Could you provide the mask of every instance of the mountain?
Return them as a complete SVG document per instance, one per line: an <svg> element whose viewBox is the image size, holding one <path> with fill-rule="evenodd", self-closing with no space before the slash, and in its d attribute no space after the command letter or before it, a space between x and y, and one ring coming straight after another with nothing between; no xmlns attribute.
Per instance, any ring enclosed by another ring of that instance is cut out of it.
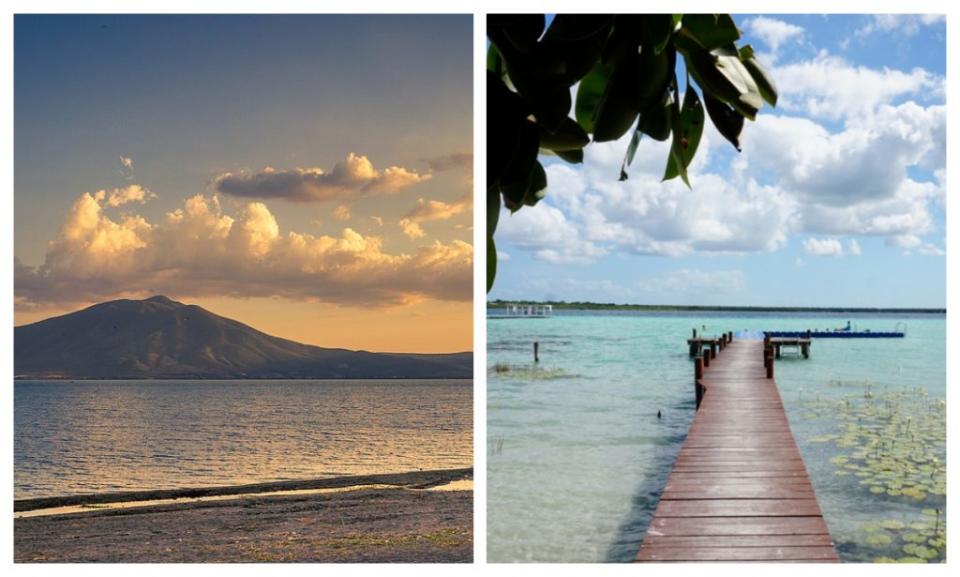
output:
<svg viewBox="0 0 960 577"><path fill-rule="evenodd" d="M434 354L378 353L316 347L268 335L242 323L214 314L198 306L181 304L161 295L144 300L117 300L98 304L76 312L14 328L14 367L17 378L122 379L357 378L472 378L472 353Z"/></svg>

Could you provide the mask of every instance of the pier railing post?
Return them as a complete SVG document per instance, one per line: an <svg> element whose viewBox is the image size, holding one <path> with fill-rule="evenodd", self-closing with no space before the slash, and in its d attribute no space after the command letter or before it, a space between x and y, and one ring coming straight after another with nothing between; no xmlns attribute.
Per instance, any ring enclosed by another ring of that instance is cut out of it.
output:
<svg viewBox="0 0 960 577"><path fill-rule="evenodd" d="M711 358L711 355L709 350L704 350L701 357L700 357L702 361L704 367L709 367Z"/></svg>
<svg viewBox="0 0 960 577"><path fill-rule="evenodd" d="M694 362L695 372L695 405L696 409L699 409L704 395L705 389L701 381L704 375L704 368L707 362L703 356L696 357Z"/></svg>

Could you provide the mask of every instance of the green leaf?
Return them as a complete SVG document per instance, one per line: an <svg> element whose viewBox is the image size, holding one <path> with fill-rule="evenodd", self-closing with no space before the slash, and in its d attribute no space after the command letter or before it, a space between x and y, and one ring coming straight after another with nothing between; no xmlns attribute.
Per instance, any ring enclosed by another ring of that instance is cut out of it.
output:
<svg viewBox="0 0 960 577"><path fill-rule="evenodd" d="M624 181L628 179L626 169L632 162L642 136L642 132L638 129L634 133L628 146L624 160L621 168L619 181Z"/></svg>
<svg viewBox="0 0 960 577"><path fill-rule="evenodd" d="M766 70L755 58L751 57L742 60L743 64L748 71L755 82L763 99L772 106L776 106L778 95L776 87L772 78Z"/></svg>
<svg viewBox="0 0 960 577"><path fill-rule="evenodd" d="M645 86L640 79L640 55L633 52L628 52L613 61L613 69L597 110L593 133L594 142L603 142L617 140L631 128L639 114L638 101L638 88Z"/></svg>
<svg viewBox="0 0 960 577"><path fill-rule="evenodd" d="M487 72L487 185L496 185L508 170L518 150L518 145L521 141L520 133L529 122L525 118L530 114L528 106L519 95L509 90L499 76L491 72ZM534 158L537 151L533 151ZM529 155L529 146L526 150Z"/></svg>
<svg viewBox="0 0 960 577"><path fill-rule="evenodd" d="M545 25L545 16L541 14L492 14L487 16L487 29L488 37L504 51L504 56L508 56L509 52L517 51L526 53L532 50L543 32Z"/></svg>
<svg viewBox="0 0 960 577"><path fill-rule="evenodd" d="M583 149L574 149L576 150L560 151L555 151L556 155L564 160L568 163L579 164L583 162Z"/></svg>
<svg viewBox="0 0 960 577"><path fill-rule="evenodd" d="M567 116L553 132L543 127L540 130L540 147L546 149L556 151L581 149L589 143L590 139L588 135L580 125Z"/></svg>
<svg viewBox="0 0 960 577"><path fill-rule="evenodd" d="M517 140L514 144L513 155L506 169L499 179L499 186L504 198L505 205L512 211L518 210L523 204L531 184L532 173L539 148L539 131L536 125L531 121L524 119L517 134Z"/></svg>
<svg viewBox="0 0 960 577"><path fill-rule="evenodd" d="M736 51L731 54L725 52L713 51L716 61L716 67L731 85L735 87L739 94L737 98L728 102L732 105L746 117L753 120L763 101L759 88L752 75L741 61Z"/></svg>
<svg viewBox="0 0 960 577"><path fill-rule="evenodd" d="M643 19L642 32L644 40L643 45L652 47L655 54L660 54L668 44L673 33L676 27L672 14L646 14Z"/></svg>
<svg viewBox="0 0 960 577"><path fill-rule="evenodd" d="M663 101L660 105L651 107L641 113L637 129L658 141L664 141L670 136L671 130L671 119L670 108L673 101L672 92L668 91L665 96Z"/></svg>
<svg viewBox="0 0 960 577"><path fill-rule="evenodd" d="M539 56L544 60L558 63L560 72L567 86L571 86L581 79L592 69L597 62L609 37L614 17L608 14L557 14L539 44L540 51Z"/></svg>
<svg viewBox="0 0 960 577"><path fill-rule="evenodd" d="M708 51L731 44L740 38L740 33L730 14L688 14L683 17L682 26L701 46Z"/></svg>
<svg viewBox="0 0 960 577"><path fill-rule="evenodd" d="M739 137L743 127L744 121L744 117L728 105L715 98L704 90L703 98L706 110L718 131L740 151Z"/></svg>
<svg viewBox="0 0 960 577"><path fill-rule="evenodd" d="M498 50L497 50L495 45L491 43L487 52L487 70L501 77L504 72L503 63Z"/></svg>
<svg viewBox="0 0 960 577"><path fill-rule="evenodd" d="M495 241L492 236L487 236L487 268L486 272L487 276L487 292L489 293L494 284L497 271L497 257Z"/></svg>
<svg viewBox="0 0 960 577"><path fill-rule="evenodd" d="M680 106L676 99L671 106L671 119L673 138L670 153L670 157L674 162L677 172L688 188L692 188L689 181L687 173L687 167L683 160L682 151L682 136L680 132L681 123L682 125ZM674 87L676 86L676 82L674 82Z"/></svg>
<svg viewBox="0 0 960 577"><path fill-rule="evenodd" d="M501 205L500 193L497 186L488 187L487 194L486 217L487 247L487 291L490 291L494 283L497 267L497 257L494 239L494 234L497 227Z"/></svg>
<svg viewBox="0 0 960 577"><path fill-rule="evenodd" d="M598 109L613 69L613 65L598 63L579 83L575 108L576 120L587 133L593 133Z"/></svg>
<svg viewBox="0 0 960 577"><path fill-rule="evenodd" d="M687 87L679 117L680 123L680 129L679 148L675 154L672 149L667 165L663 181L669 180L681 174L681 170L685 173L696 153L702 134L705 118L704 108L696 91L688 79ZM672 148L678 148L677 132L675 128Z"/></svg>
<svg viewBox="0 0 960 577"><path fill-rule="evenodd" d="M531 173L530 182L527 193L524 199L525 206L535 206L539 201L543 199L546 194L547 182L545 171L541 163L538 160L534 165Z"/></svg>

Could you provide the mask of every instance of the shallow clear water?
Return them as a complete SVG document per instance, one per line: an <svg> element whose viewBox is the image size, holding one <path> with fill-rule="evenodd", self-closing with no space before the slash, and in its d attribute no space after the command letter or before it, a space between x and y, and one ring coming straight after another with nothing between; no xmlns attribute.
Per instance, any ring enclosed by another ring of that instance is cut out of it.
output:
<svg viewBox="0 0 960 577"><path fill-rule="evenodd" d="M467 467L472 464L472 382L462 381L16 381L14 386L15 438L15 499L123 490L211 486L386 472Z"/></svg>
<svg viewBox="0 0 960 577"><path fill-rule="evenodd" d="M926 400L916 403L899 402L897 409L905 419L910 411L928 411L927 425L933 432L945 430L932 408L945 394L945 321L942 315L897 316L887 315L807 315L560 313L549 319L501 319L488 321L488 558L492 561L630 561L635 555L693 415L693 369L684 343L694 326L707 334L741 330L830 328L843 326L849 318L859 329L892 330L899 320L908 323L906 339L874 340L815 339L810 360L783 359L777 365L777 379L790 421L842 559L904 558L902 531L889 521L925 522L924 510L943 508L943 496L929 493L922 498L872 493L857 475L836 476L837 465L829 460L853 450L822 439L842 428L841 412L827 409L825 402L857 404L847 396L863 395L864 380L871 380L873 398L880 400L881 391L902 392L902 388L923 388ZM928 452L946 452L942 438L930 438ZM533 341L540 342L540 363L533 364ZM876 534L890 534L886 545Z"/></svg>

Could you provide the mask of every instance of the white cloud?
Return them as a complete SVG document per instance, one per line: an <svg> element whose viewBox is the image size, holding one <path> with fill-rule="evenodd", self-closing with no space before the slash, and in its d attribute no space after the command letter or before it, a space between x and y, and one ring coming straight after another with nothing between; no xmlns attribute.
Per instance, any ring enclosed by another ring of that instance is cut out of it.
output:
<svg viewBox="0 0 960 577"><path fill-rule="evenodd" d="M843 248L840 242L835 239L827 239L807 238L803 244L804 252L809 255L820 256L841 256L843 253Z"/></svg>
<svg viewBox="0 0 960 577"><path fill-rule="evenodd" d="M291 231L284 234L269 208L261 202L250 202L233 216L225 214L216 197L194 196L159 221L151 222L139 215L111 216L108 195L84 193L74 202L56 238L50 242L43 264L33 267L17 261L15 276L15 298L18 308L38 307L91 302L124 295L171 293L183 296L276 296L361 306L390 306L428 298L463 300L471 299L473 246L456 240L448 244L438 242L418 247L414 253L389 253L380 237L363 235L348 227L338 236L319 236Z"/></svg>
<svg viewBox="0 0 960 577"><path fill-rule="evenodd" d="M843 58L821 51L815 58L774 67L771 71L779 90L778 110L802 112L813 118L844 121L854 118L867 119L882 106L893 104L897 99L909 96L925 99L942 99L945 92L945 79L922 68L905 71L888 68L878 69L852 64Z"/></svg>
<svg viewBox="0 0 960 577"><path fill-rule="evenodd" d="M855 32L856 36L862 37L877 33L891 33L908 37L916 35L922 27L931 26L945 22L945 15L941 14L876 14L868 16L869 21Z"/></svg>
<svg viewBox="0 0 960 577"><path fill-rule="evenodd" d="M535 258L553 263L587 263L606 253L593 243L582 238L580 231L575 224L569 222L560 210L545 203L531 209L523 209L511 215L504 209L501 214L496 238L524 250L533 251Z"/></svg>
<svg viewBox="0 0 960 577"><path fill-rule="evenodd" d="M391 194L431 178L431 174L422 174L397 166L392 166L381 170L375 169L368 157L350 153L345 160L337 163L329 173L319 168L300 168L288 170L278 170L268 167L258 172L223 173L215 178L213 184L216 190L225 194L251 198L282 198L292 201L303 202L345 200L373 194Z"/></svg>
<svg viewBox="0 0 960 577"><path fill-rule="evenodd" d="M801 39L805 31L802 27L774 18L763 16L759 16L746 20L743 24L751 36L758 37L766 45L770 52L765 61L770 64L777 60L781 46L789 42Z"/></svg>
<svg viewBox="0 0 960 577"><path fill-rule="evenodd" d="M861 255L861 247L856 239L848 239L846 251L840 240L833 238L826 238L820 239L812 237L807 239L803 243L803 249L806 254L816 256L830 256L837 257L846 255L853 256L857 256Z"/></svg>

